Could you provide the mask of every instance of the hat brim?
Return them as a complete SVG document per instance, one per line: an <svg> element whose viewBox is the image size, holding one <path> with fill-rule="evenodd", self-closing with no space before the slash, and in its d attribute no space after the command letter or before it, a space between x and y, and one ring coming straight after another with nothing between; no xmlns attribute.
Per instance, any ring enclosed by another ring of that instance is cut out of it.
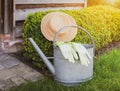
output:
<svg viewBox="0 0 120 91"><path fill-rule="evenodd" d="M70 22L69 21L68 26L76 26L77 25L75 21L70 15L60 12L53 12L51 13L50 13L44 16L41 22L41 31L45 38L49 40L49 41L53 41L54 37L56 33L55 31L53 31L50 27L50 23L49 25L50 21L51 17L52 17L56 14L62 15L61 16L62 18L63 16L62 17L63 14L68 18ZM59 37L55 40L60 41L67 42L73 40L77 33L77 29L75 28L68 28L61 30L63 31L67 31L63 33L62 32L57 36ZM58 30L59 30L58 28L57 32Z"/></svg>

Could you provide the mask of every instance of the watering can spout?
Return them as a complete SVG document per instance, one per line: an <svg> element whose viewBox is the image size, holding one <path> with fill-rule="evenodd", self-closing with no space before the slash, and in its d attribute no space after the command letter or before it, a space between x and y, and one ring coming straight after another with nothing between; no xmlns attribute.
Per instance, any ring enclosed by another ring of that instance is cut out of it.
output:
<svg viewBox="0 0 120 91"><path fill-rule="evenodd" d="M28 38L31 43L40 57L42 58L44 62L47 66L49 70L50 70L53 75L55 74L55 70L53 66L50 62L42 51L34 41L32 38Z"/></svg>

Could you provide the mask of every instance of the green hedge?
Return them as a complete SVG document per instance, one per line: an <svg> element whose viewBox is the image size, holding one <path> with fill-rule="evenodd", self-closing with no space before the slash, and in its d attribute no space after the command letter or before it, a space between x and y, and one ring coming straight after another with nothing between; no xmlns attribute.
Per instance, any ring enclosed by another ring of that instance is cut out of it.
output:
<svg viewBox="0 0 120 91"><path fill-rule="evenodd" d="M94 40L96 45L96 49L99 49L110 43L111 41L116 40L120 40L120 9L115 8L110 6L94 6L90 7L84 8L80 10L59 10L60 12L64 12L72 16L76 21L79 26L81 26L89 31L93 37ZM41 66L43 66L43 64L41 60L38 56L36 52L34 50L27 38L30 37L32 37L45 54L47 56L52 56L53 52L53 48L52 42L49 41L45 39L43 35L41 33L40 27L41 19L48 13L53 12L55 11L48 11L46 12L37 12L29 15L26 19L24 23L23 30L24 30L22 34L24 40L23 45L25 51L24 55L29 58L33 60L33 63L39 62L41 63L36 65ZM89 43L90 41L87 35L80 31L78 31L77 35L73 41L78 42Z"/></svg>
<svg viewBox="0 0 120 91"><path fill-rule="evenodd" d="M120 9L115 8L110 6L94 6L92 7L84 8L84 9L77 11L69 12L65 12L67 13L74 17L74 18L79 26L81 26L88 30L90 32L94 39L96 44L96 48L98 49L102 47L103 47L109 43L114 40L120 40ZM80 32L78 32L78 36L76 37L79 37L80 34L81 36ZM82 37L81 39L82 40L85 37ZM77 38L79 42L80 38L79 38ZM86 40L88 40L87 38Z"/></svg>

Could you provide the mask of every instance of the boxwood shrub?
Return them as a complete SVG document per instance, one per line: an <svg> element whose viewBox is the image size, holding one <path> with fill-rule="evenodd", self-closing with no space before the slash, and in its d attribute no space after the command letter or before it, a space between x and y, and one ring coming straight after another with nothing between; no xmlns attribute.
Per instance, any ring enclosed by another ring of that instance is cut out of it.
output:
<svg viewBox="0 0 120 91"><path fill-rule="evenodd" d="M66 13L72 16L76 21L78 26L81 26L89 31L92 36L95 42L96 46L96 50L101 48L108 44L112 41L116 40L120 40L120 9L115 8L110 6L91 6L93 7L89 7L78 10L57 10L57 11ZM44 38L44 37L41 33L40 25L41 21L41 19L48 13L53 12L55 11L47 11L43 12L38 12L30 14L29 14L24 23L22 36L24 40L23 45L25 51L24 55L29 58L32 59L34 64L40 67L44 67L43 63L38 55L35 51L31 44L28 40L29 37L32 37L35 41L37 44L42 50L46 56L52 56L53 52L53 46L52 42L51 42ZM90 41L87 35L80 30L81 31L78 31L77 35L74 39L73 41L78 42L87 43L91 42ZM39 62L39 64L37 63L35 62Z"/></svg>

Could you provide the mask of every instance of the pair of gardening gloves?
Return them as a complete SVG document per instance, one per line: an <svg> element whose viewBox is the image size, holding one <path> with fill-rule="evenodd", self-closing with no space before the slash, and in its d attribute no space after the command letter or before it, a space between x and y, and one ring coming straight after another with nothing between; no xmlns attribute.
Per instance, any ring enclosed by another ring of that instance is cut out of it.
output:
<svg viewBox="0 0 120 91"><path fill-rule="evenodd" d="M64 56L64 58L69 60L70 62L75 63L75 60L80 60L81 64L85 66L89 66L87 65L90 64L90 61L88 60L93 58L91 56L83 45L79 43L69 42L68 43L62 42L56 42L57 46L59 47L61 51L63 56Z"/></svg>

